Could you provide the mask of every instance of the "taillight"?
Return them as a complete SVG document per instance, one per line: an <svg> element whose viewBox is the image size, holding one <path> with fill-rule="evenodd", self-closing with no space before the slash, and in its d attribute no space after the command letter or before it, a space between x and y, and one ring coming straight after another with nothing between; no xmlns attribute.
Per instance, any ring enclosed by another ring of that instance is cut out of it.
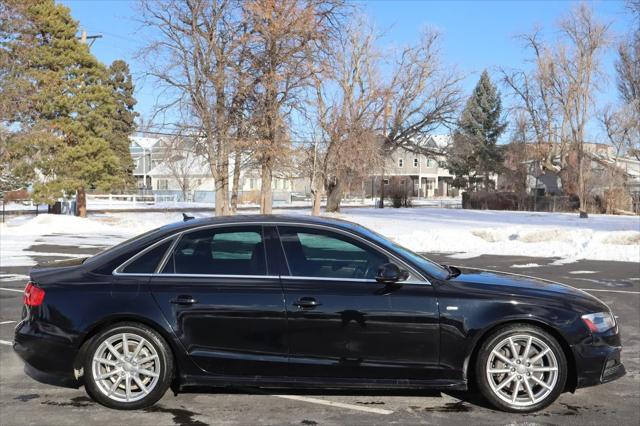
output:
<svg viewBox="0 0 640 426"><path fill-rule="evenodd" d="M23 298L24 304L28 306L33 307L41 305L44 299L45 295L45 291L42 289L36 286L36 284L32 282L28 282L25 288Z"/></svg>

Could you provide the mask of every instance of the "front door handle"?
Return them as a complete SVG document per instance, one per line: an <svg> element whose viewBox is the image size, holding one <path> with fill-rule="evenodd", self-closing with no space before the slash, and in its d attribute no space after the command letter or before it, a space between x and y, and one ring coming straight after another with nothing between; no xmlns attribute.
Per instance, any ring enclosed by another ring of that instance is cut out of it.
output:
<svg viewBox="0 0 640 426"><path fill-rule="evenodd" d="M304 309L311 309L321 305L315 298L311 297L301 297L298 301L294 303L294 306Z"/></svg>
<svg viewBox="0 0 640 426"><path fill-rule="evenodd" d="M189 305L197 303L197 300L192 297L193 296L187 295L181 295L171 300L172 305L173 304L184 305Z"/></svg>

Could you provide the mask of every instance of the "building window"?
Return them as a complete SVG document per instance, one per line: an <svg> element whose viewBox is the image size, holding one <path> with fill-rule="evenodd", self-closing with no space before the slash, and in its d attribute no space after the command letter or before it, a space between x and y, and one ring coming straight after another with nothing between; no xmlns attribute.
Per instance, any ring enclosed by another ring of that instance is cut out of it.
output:
<svg viewBox="0 0 640 426"><path fill-rule="evenodd" d="M405 180L403 179L400 180L400 185L404 186L405 184Z"/></svg>
<svg viewBox="0 0 640 426"><path fill-rule="evenodd" d="M415 158L413 162L414 168L417 168L419 166L419 162L418 158Z"/></svg>
<svg viewBox="0 0 640 426"><path fill-rule="evenodd" d="M160 190L167 190L168 188L168 180L166 179L158 179L157 182L157 189Z"/></svg>
<svg viewBox="0 0 640 426"><path fill-rule="evenodd" d="M401 158L399 159L398 160L398 167L402 168L403 166L403 159Z"/></svg>
<svg viewBox="0 0 640 426"><path fill-rule="evenodd" d="M384 185L389 185L389 179L384 179Z"/></svg>

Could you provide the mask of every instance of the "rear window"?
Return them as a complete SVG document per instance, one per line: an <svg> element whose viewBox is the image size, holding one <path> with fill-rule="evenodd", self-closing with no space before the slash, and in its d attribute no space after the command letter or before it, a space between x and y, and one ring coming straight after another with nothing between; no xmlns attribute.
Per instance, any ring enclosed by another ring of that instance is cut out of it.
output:
<svg viewBox="0 0 640 426"><path fill-rule="evenodd" d="M244 226L242 227L216 228L193 232L183 235L170 256L164 268L162 273L229 275L266 275L266 267L265 252L261 226Z"/></svg>
<svg viewBox="0 0 640 426"><path fill-rule="evenodd" d="M154 273L160 262L174 239L171 239L151 249L139 257L122 269L121 273Z"/></svg>

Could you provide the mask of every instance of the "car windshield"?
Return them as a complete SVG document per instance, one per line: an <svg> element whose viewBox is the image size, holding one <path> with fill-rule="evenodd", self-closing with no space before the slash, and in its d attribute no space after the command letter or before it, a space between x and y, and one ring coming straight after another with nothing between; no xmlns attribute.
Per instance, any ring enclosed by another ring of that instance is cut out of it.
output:
<svg viewBox="0 0 640 426"><path fill-rule="evenodd" d="M447 279L450 275L448 270L442 266L396 243L376 232L363 227L358 227L363 231L370 234L372 237L380 243L392 249L413 263L428 274L438 279Z"/></svg>

